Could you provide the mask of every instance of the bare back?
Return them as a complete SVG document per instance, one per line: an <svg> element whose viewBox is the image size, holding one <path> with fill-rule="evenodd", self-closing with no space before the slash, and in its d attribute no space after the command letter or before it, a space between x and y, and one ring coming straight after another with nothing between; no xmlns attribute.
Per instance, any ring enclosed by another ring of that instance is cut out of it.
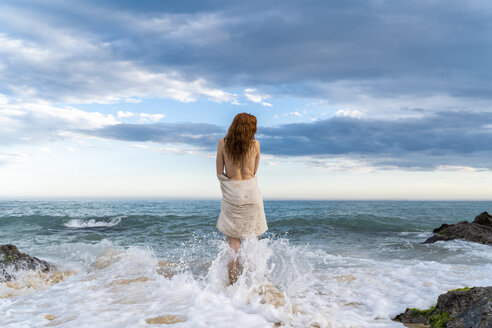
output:
<svg viewBox="0 0 492 328"><path fill-rule="evenodd" d="M260 156L260 144L256 139L254 144L242 162L240 167L235 166L232 160L229 155L228 155L224 145L224 138L219 140L217 149L217 153L216 164L217 174L224 174L224 168L225 170L225 175L229 178L233 180L247 180L253 178L258 168Z"/></svg>

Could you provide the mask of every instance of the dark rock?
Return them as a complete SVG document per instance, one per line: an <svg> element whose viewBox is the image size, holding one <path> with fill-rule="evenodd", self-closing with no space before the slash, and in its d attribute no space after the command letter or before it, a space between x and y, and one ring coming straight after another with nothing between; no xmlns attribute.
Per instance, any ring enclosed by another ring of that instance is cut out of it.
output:
<svg viewBox="0 0 492 328"><path fill-rule="evenodd" d="M455 290L439 296L437 310L448 312L453 319L453 320L447 323L447 328L472 327L492 327L492 286L490 287L476 287L466 290L468 289Z"/></svg>
<svg viewBox="0 0 492 328"><path fill-rule="evenodd" d="M425 240L424 243L432 243L441 240L447 240L460 239L490 245L492 245L492 216L486 212L483 212L475 218L475 219L471 224L467 221L462 221L456 224L442 224L440 227L433 230L434 235Z"/></svg>
<svg viewBox="0 0 492 328"><path fill-rule="evenodd" d="M438 233L443 230L449 227L451 225L447 224L442 224L440 227L433 230L433 233Z"/></svg>
<svg viewBox="0 0 492 328"><path fill-rule="evenodd" d="M405 312L400 314L396 316L393 320L407 324L420 324L427 325L429 321L428 317L423 313L425 311L421 311L417 309L411 309L407 308Z"/></svg>
<svg viewBox="0 0 492 328"><path fill-rule="evenodd" d="M411 309L407 308L405 312L396 316L393 320L401 322L404 324L419 324L428 325L431 327L462 328L488 328L492 327L492 287L476 287L472 288L466 288L450 291L439 296L436 305L427 310Z"/></svg>
<svg viewBox="0 0 492 328"><path fill-rule="evenodd" d="M8 273L7 272L4 268L0 266L0 282L3 282L12 280L12 276Z"/></svg>
<svg viewBox="0 0 492 328"><path fill-rule="evenodd" d="M491 215L487 212L482 212L480 215L476 216L473 222L474 223L487 226L492 227L492 215Z"/></svg>
<svg viewBox="0 0 492 328"><path fill-rule="evenodd" d="M0 245L0 282L10 281L15 279L12 273L8 274L7 269L12 267L14 271L23 270L39 270L43 272L47 272L53 270L55 270L55 266L43 260L28 255L24 253L19 252L16 246L11 244L6 244L4 245Z"/></svg>

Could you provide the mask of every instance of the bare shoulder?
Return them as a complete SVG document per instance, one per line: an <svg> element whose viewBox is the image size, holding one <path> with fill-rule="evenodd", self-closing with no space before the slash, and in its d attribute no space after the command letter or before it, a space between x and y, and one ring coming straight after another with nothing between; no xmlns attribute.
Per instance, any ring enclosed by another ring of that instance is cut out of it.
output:
<svg viewBox="0 0 492 328"><path fill-rule="evenodd" d="M217 151L218 151L222 152L224 148L224 138L221 138L218 142L217 147Z"/></svg>

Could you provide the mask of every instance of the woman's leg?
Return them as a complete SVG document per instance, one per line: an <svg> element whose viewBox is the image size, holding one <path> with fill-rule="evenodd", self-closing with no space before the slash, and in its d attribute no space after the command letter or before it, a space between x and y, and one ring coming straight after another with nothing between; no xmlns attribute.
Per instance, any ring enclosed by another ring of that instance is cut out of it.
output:
<svg viewBox="0 0 492 328"><path fill-rule="evenodd" d="M240 247L240 239L231 237L228 236L228 241L231 248L234 252L235 253L228 263L228 270L230 282L232 284L234 284L237 280L239 273L240 273L239 262L237 258L237 253Z"/></svg>

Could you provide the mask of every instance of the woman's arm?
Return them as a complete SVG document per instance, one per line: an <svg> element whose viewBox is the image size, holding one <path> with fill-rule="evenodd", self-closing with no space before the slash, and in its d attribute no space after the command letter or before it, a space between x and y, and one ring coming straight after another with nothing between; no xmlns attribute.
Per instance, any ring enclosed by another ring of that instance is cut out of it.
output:
<svg viewBox="0 0 492 328"><path fill-rule="evenodd" d="M254 174L256 174L257 171L259 166L260 156L260 145L259 141L256 140L257 148L257 154L255 160Z"/></svg>
<svg viewBox="0 0 492 328"><path fill-rule="evenodd" d="M224 159L222 150L223 146L223 139L220 139L218 143L217 149L216 162L216 169L217 175L222 174L224 174Z"/></svg>

